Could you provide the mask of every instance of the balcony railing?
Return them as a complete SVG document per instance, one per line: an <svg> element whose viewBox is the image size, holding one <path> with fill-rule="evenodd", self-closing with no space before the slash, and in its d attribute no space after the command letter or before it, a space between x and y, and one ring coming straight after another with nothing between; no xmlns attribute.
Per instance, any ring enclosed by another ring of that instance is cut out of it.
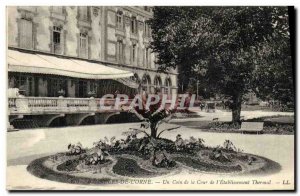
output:
<svg viewBox="0 0 300 196"><path fill-rule="evenodd" d="M53 97L8 97L8 109L9 115L23 115L23 114L27 115L48 114L85 113L96 113L115 112L124 111L128 110L131 103L132 99L127 100L126 102L122 99L120 99L118 105L116 99L108 98L75 98ZM166 108L170 107L169 102L165 106Z"/></svg>
<svg viewBox="0 0 300 196"><path fill-rule="evenodd" d="M27 114L46 114L61 113L96 112L107 112L107 109L101 108L100 105L102 101L105 106L111 106L112 110L116 111L117 110L124 110L121 103L119 108L115 108L115 99L106 99L102 100L99 98L67 98L45 97L18 97L14 98L8 98L8 109L10 115ZM130 105L131 100L130 101L125 105Z"/></svg>

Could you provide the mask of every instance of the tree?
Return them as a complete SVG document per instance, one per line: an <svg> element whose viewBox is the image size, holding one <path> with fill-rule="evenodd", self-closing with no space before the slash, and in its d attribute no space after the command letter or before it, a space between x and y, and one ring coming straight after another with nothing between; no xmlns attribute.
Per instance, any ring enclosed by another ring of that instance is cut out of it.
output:
<svg viewBox="0 0 300 196"><path fill-rule="evenodd" d="M256 88L259 75L255 74L257 69L260 65L271 66L269 60L263 57L261 51L266 43L275 43L278 30L274 24L280 20L279 14L283 13L286 8L276 7L154 7L154 16L150 23L153 31L152 35L153 39L151 46L152 50L158 54L158 58L157 62L160 66L160 70L164 71L174 68L178 65L179 77L179 83L183 83L187 87L190 81L200 76L203 80L208 89L212 92L224 95L231 98L232 102L232 121L235 123L240 121L240 114L243 95ZM282 50L281 55L286 56L291 55ZM279 13L275 10L281 10Z"/></svg>
<svg viewBox="0 0 300 196"><path fill-rule="evenodd" d="M263 44L261 48L260 57L260 61L266 63L259 65L256 71L255 91L257 95L261 98L265 100L277 100L286 105L289 104L294 105L294 82L292 62L291 49L290 39L289 24L289 20L291 16L287 14L293 12L293 10L287 11L287 8L274 8L273 20L273 24L276 29L273 33L273 39L270 41Z"/></svg>
<svg viewBox="0 0 300 196"><path fill-rule="evenodd" d="M179 127L172 128L166 129L163 130L158 133L158 131L159 125L170 120L172 116L175 112L179 112L181 111L177 110L178 104L176 104L171 108L172 107L167 108L162 102L162 98L160 95L160 90L156 89L156 91L155 95L157 96L158 102L154 103L152 102L155 98L153 97L149 97L145 94L142 95L141 99L142 107L136 106L136 107L129 110L129 112L133 113L142 121L140 129L131 129L135 132L131 133L132 134L136 135L138 133L143 132L149 137L156 139L164 132L179 128ZM143 129L147 129L150 128L150 135ZM153 103L148 105L146 104L149 100Z"/></svg>

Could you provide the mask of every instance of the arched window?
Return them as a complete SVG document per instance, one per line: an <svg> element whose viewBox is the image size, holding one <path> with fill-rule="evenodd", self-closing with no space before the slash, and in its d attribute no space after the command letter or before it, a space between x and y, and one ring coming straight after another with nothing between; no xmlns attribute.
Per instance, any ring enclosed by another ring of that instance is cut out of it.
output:
<svg viewBox="0 0 300 196"><path fill-rule="evenodd" d="M156 89L160 89L161 91L162 87L162 82L160 76L156 76L154 81L154 85Z"/></svg>
<svg viewBox="0 0 300 196"><path fill-rule="evenodd" d="M147 92L147 93L151 93L151 80L149 75L144 75L142 79L142 86L143 90Z"/></svg>
<svg viewBox="0 0 300 196"><path fill-rule="evenodd" d="M137 83L141 82L140 81L139 77L137 73L135 73L132 77L131 75L131 80L135 81Z"/></svg>
<svg viewBox="0 0 300 196"><path fill-rule="evenodd" d="M167 95L171 95L171 88L172 84L170 78L166 78L165 83L165 92Z"/></svg>

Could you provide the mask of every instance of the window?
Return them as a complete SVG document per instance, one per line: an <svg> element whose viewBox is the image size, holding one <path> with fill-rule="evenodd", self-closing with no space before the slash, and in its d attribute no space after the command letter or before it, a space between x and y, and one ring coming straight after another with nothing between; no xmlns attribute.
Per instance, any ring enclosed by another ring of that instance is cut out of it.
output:
<svg viewBox="0 0 300 196"><path fill-rule="evenodd" d="M123 63L123 41L122 40L118 40L117 45L117 59L119 63Z"/></svg>
<svg viewBox="0 0 300 196"><path fill-rule="evenodd" d="M52 6L52 11L56 13L63 14L63 7L61 6Z"/></svg>
<svg viewBox="0 0 300 196"><path fill-rule="evenodd" d="M82 20L87 21L88 19L88 7L86 6L80 6L79 9L79 18Z"/></svg>
<svg viewBox="0 0 300 196"><path fill-rule="evenodd" d="M168 77L165 81L165 93L168 95L172 94L171 93L171 84L172 86L171 81Z"/></svg>
<svg viewBox="0 0 300 196"><path fill-rule="evenodd" d="M85 97L89 96L87 94L87 81L83 80L77 80L76 84L75 97Z"/></svg>
<svg viewBox="0 0 300 196"><path fill-rule="evenodd" d="M25 90L26 88L27 78L25 76L21 75L19 76L17 76L16 79L15 87L20 89L21 90Z"/></svg>
<svg viewBox="0 0 300 196"><path fill-rule="evenodd" d="M151 80L149 75L144 75L143 79L142 80L142 86L143 90L147 92L148 93L152 93L150 92L151 90Z"/></svg>
<svg viewBox="0 0 300 196"><path fill-rule="evenodd" d="M34 77L21 74L18 74L13 77L14 79L14 83L13 88L17 88L21 91L20 93L27 96L34 96L33 85L33 78Z"/></svg>
<svg viewBox="0 0 300 196"><path fill-rule="evenodd" d="M137 22L136 17L132 17L131 20L131 33L132 33L136 34L137 32Z"/></svg>
<svg viewBox="0 0 300 196"><path fill-rule="evenodd" d="M161 89L162 84L161 79L159 76L155 78L154 83L156 89Z"/></svg>
<svg viewBox="0 0 300 196"><path fill-rule="evenodd" d="M88 56L88 37L86 33L80 33L79 46L80 50L79 51L79 56L83 58L87 58Z"/></svg>
<svg viewBox="0 0 300 196"><path fill-rule="evenodd" d="M32 21L24 19L21 19L20 21L19 38L19 45L21 48L32 49L33 49L33 25Z"/></svg>
<svg viewBox="0 0 300 196"><path fill-rule="evenodd" d="M65 79L55 78L48 78L47 82L48 92L48 96L51 97L57 97L62 95L63 96L67 96L67 81Z"/></svg>
<svg viewBox="0 0 300 196"><path fill-rule="evenodd" d="M150 35L150 27L148 23L146 22L145 21L144 30L144 36L146 37L150 37L151 33Z"/></svg>
<svg viewBox="0 0 300 196"><path fill-rule="evenodd" d="M56 26L54 26L53 29L53 52L56 54L61 54L62 52L61 36L61 28Z"/></svg>
<svg viewBox="0 0 300 196"><path fill-rule="evenodd" d="M123 23L124 25L123 20L123 16L122 12L118 11L120 12L117 12L117 29L122 30L123 30L124 26Z"/></svg>
<svg viewBox="0 0 300 196"><path fill-rule="evenodd" d="M95 93L96 95L97 91L97 82L95 81L90 81L90 91L91 93Z"/></svg>
<svg viewBox="0 0 300 196"><path fill-rule="evenodd" d="M132 62L133 64L136 60L136 44L133 44L132 47Z"/></svg>
<svg viewBox="0 0 300 196"><path fill-rule="evenodd" d="M135 73L134 75L130 77L132 81L133 81L137 83L141 82L140 81L139 76Z"/></svg>

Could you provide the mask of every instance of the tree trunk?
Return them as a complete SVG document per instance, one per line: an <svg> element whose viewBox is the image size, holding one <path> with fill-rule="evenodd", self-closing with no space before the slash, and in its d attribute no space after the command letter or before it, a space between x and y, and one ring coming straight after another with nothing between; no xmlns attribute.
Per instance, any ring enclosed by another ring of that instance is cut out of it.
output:
<svg viewBox="0 0 300 196"><path fill-rule="evenodd" d="M242 95L238 95L234 97L233 96L232 111L232 123L234 123L235 124L240 122L241 107L242 101Z"/></svg>
<svg viewBox="0 0 300 196"><path fill-rule="evenodd" d="M157 136L157 132L156 123L152 123L150 126L151 132L151 136L152 138L156 138Z"/></svg>

